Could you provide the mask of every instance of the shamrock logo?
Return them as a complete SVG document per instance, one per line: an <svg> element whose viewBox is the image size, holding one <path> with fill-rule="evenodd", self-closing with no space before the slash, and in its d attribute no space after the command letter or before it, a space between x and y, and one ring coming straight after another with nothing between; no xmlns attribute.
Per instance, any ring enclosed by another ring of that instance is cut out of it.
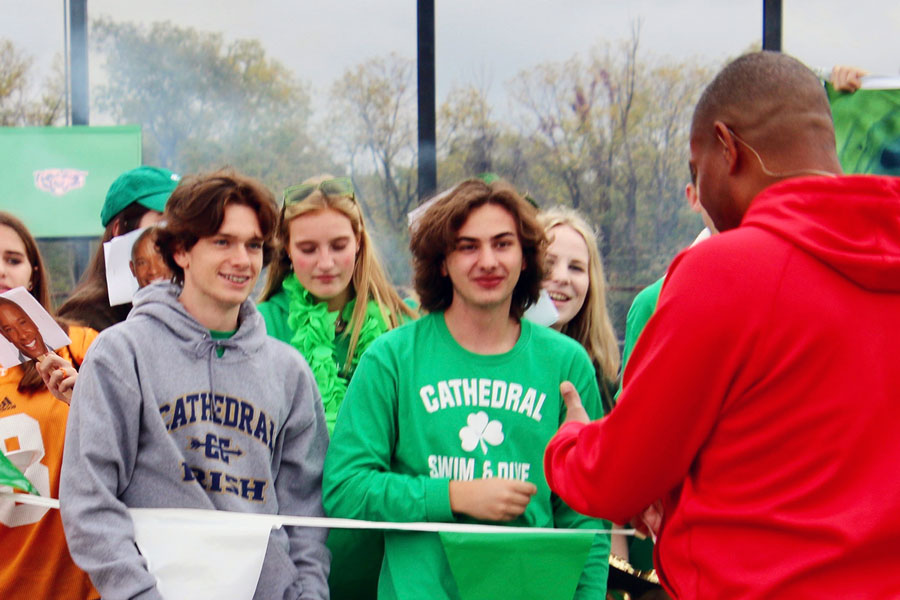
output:
<svg viewBox="0 0 900 600"><path fill-rule="evenodd" d="M502 431L502 424L496 420L490 420L486 412L481 411L470 414L467 419L467 425L462 428L459 433L462 449L467 452L471 452L480 444L482 451L486 456L487 450L486 442L492 446L496 446L502 443L504 439L504 435Z"/></svg>

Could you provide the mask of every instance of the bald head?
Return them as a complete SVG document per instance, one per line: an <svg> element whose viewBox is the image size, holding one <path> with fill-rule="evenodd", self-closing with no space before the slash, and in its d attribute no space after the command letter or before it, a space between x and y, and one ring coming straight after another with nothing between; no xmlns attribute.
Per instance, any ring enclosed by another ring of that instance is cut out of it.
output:
<svg viewBox="0 0 900 600"><path fill-rule="evenodd" d="M691 131L703 134L710 132L715 121L721 121L733 129L759 151L770 150L784 156L797 156L798 150L803 155L836 156L834 130L829 102L822 83L814 73L798 60L778 52L762 51L742 56L727 65L705 89L695 109Z"/></svg>
<svg viewBox="0 0 900 600"><path fill-rule="evenodd" d="M691 129L691 168L697 177L700 201L720 231L738 227L753 199L762 189L780 180L800 175L840 174L830 106L823 86L815 74L796 59L780 53L764 51L744 55L726 66L705 89L695 109Z"/></svg>

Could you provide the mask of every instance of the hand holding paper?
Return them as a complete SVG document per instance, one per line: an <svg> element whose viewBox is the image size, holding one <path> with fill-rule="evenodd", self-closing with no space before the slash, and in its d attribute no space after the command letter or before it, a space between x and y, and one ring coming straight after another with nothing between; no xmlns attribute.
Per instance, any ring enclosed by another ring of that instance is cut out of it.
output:
<svg viewBox="0 0 900 600"><path fill-rule="evenodd" d="M54 397L68 404L70 403L73 389L77 378L77 370L67 361L51 351L40 359L37 363L37 368L46 386Z"/></svg>
<svg viewBox="0 0 900 600"><path fill-rule="evenodd" d="M664 509L661 501L657 500L633 519L631 523L638 533L644 536L649 535L654 543L656 542L663 520Z"/></svg>

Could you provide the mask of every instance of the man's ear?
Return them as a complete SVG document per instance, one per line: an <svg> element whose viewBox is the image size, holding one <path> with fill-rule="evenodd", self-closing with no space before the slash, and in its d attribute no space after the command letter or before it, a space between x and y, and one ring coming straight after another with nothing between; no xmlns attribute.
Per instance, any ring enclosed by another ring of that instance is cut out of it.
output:
<svg viewBox="0 0 900 600"><path fill-rule="evenodd" d="M184 270L188 268L190 262L189 257L189 253L180 245L173 251L173 259L178 266Z"/></svg>
<svg viewBox="0 0 900 600"><path fill-rule="evenodd" d="M444 259L441 264L440 271L442 276L446 277L448 276L448 272L446 266L446 259Z"/></svg>
<svg viewBox="0 0 900 600"><path fill-rule="evenodd" d="M696 187L693 183L690 182L686 184L685 191L685 195L692 212L700 213L702 209L697 192Z"/></svg>
<svg viewBox="0 0 900 600"><path fill-rule="evenodd" d="M733 174L737 169L739 158L739 154L736 141L729 127L721 121L715 121L713 125L716 137L721 144L722 159L726 161L729 174Z"/></svg>
<svg viewBox="0 0 900 600"><path fill-rule="evenodd" d="M134 268L134 263L133 261L129 261L129 267L131 271L132 275L136 277L135 266Z"/></svg>

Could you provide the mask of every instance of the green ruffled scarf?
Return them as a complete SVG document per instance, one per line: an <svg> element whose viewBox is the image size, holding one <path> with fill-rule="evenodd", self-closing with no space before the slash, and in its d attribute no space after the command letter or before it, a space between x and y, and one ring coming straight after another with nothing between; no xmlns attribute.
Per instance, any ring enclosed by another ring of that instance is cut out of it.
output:
<svg viewBox="0 0 900 600"><path fill-rule="evenodd" d="M338 411L346 393L348 383L363 353L374 340L389 329L375 300L369 300L366 307L365 320L361 328L351 365L345 365L342 374L338 369L338 359L335 355L336 340L335 327L338 311L329 312L326 302L318 301L301 285L292 273L282 282L289 301L287 322L290 330L294 332L290 342L303 356L309 364L321 394L329 434L333 431ZM343 307L342 316L347 325L344 334L351 335L353 325L350 321L356 302L354 297Z"/></svg>

